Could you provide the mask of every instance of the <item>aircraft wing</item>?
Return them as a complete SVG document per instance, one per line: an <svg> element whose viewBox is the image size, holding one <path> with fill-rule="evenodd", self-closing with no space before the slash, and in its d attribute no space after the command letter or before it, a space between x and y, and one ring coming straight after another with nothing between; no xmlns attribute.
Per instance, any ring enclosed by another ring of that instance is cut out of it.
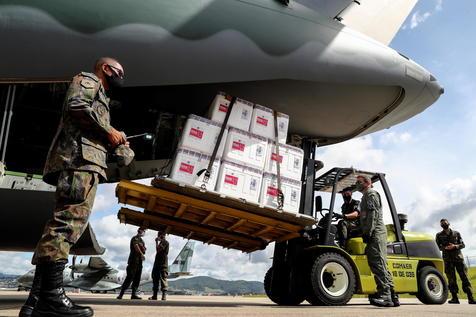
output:
<svg viewBox="0 0 476 317"><path fill-rule="evenodd" d="M342 18L342 23L349 27L366 35L386 45L390 43L413 8L418 0L359 0L358 2L350 0L295 0L298 2L320 13L332 18Z"/></svg>
<svg viewBox="0 0 476 317"><path fill-rule="evenodd" d="M20 190L0 188L1 214L8 215L0 223L0 250L5 251L13 251L30 252L34 250L38 241L41 236L44 225L51 216L54 209L54 192L30 190ZM94 233L90 224L88 226L83 234L76 244L71 248L71 254L84 255L93 255L102 254L106 251L97 241ZM18 229L21 228L21 233Z"/></svg>
<svg viewBox="0 0 476 317"><path fill-rule="evenodd" d="M101 270L94 272L88 273L84 273L84 274L68 283L67 286L71 287L84 289L89 290L90 290L96 286L109 272L109 270L105 269L106 270Z"/></svg>

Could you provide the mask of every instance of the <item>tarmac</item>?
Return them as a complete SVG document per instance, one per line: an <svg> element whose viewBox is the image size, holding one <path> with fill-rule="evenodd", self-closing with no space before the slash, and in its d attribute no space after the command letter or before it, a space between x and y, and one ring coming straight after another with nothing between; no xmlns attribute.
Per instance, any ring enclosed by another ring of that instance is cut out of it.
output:
<svg viewBox="0 0 476 317"><path fill-rule="evenodd" d="M265 297L202 296L188 296L170 295L167 301L129 300L127 294L122 301L115 299L115 294L97 294L84 293L80 294L68 294L78 304L92 306L95 311L95 316L102 317L114 317L131 316L135 317L150 316L184 317L189 316L200 316L215 317L233 316L270 317L281 316L292 317L296 316L359 317L377 316L382 317L425 317L450 316L461 317L465 316L472 317L476 316L476 305L468 305L465 299L460 305L423 305L418 300L405 298L401 300L402 304L399 308L379 308L369 305L367 300L361 298L353 299L345 306L332 307L314 306L303 304L294 307L284 306L277 306ZM0 291L0 317L18 316L19 309L27 296L27 292L5 291Z"/></svg>

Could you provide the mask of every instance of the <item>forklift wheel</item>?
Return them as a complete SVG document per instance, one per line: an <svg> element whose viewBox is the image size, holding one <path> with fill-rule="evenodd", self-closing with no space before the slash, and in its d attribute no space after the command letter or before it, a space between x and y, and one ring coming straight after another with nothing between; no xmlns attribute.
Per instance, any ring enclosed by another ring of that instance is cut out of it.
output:
<svg viewBox="0 0 476 317"><path fill-rule="evenodd" d="M312 289L310 290L311 294L308 294L307 299L312 305L324 305L328 306L343 305L347 303L353 296L355 288L355 277L354 272L350 264L345 258L338 254L330 251L319 256L315 261L310 274Z"/></svg>
<svg viewBox="0 0 476 317"><path fill-rule="evenodd" d="M431 266L425 266L418 271L418 292L416 295L421 302L425 304L444 304L448 297L448 286L446 281L438 270Z"/></svg>
<svg viewBox="0 0 476 317"><path fill-rule="evenodd" d="M272 285L273 270L272 266L267 272L264 279L264 287L266 295L268 296L270 300L279 305L290 306L294 306L298 305L304 301L303 296L296 294L290 294L288 290L289 288L284 285L276 278L273 285Z"/></svg>

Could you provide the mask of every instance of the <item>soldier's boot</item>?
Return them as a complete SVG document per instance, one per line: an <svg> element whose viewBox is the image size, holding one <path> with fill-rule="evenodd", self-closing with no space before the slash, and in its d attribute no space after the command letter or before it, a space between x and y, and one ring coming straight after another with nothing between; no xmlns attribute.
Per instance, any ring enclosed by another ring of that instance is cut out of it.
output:
<svg viewBox="0 0 476 317"><path fill-rule="evenodd" d="M65 293L63 286L63 271L67 261L59 261L55 262L49 262L38 265L40 268L41 278L41 282L39 298L33 311L31 317L57 317L61 316L74 317L89 317L94 315L93 310L89 307L75 305L69 297Z"/></svg>
<svg viewBox="0 0 476 317"><path fill-rule="evenodd" d="M158 290L153 290L153 295L147 299L151 300L157 300L157 298Z"/></svg>
<svg viewBox="0 0 476 317"><path fill-rule="evenodd" d="M167 299L167 295L165 294L168 292L164 291L163 290L161 300L164 301Z"/></svg>
<svg viewBox="0 0 476 317"><path fill-rule="evenodd" d="M391 293L391 298L394 305L394 307L398 307L400 306L399 295L395 293L395 292L392 288Z"/></svg>
<svg viewBox="0 0 476 317"><path fill-rule="evenodd" d="M386 296L380 295L382 296L373 296L369 297L370 304L374 305L372 306L383 307L394 307L394 304L392 300L391 296Z"/></svg>
<svg viewBox="0 0 476 317"><path fill-rule="evenodd" d="M19 313L19 317L30 317L32 314L34 308L39 298L40 293L41 279L40 268L37 266L35 270L35 274L33 280L32 287L30 291L29 295L26 301L22 307Z"/></svg>
<svg viewBox="0 0 476 317"><path fill-rule="evenodd" d="M467 292L468 304L476 304L476 300L475 302L472 292Z"/></svg>
<svg viewBox="0 0 476 317"><path fill-rule="evenodd" d="M458 298L457 293L452 292L452 294L451 292L452 296L451 300L448 301L449 304L460 304L460 302Z"/></svg>
<svg viewBox="0 0 476 317"><path fill-rule="evenodd" d="M132 289L131 298L133 300L142 300L142 298L137 295L137 289Z"/></svg>
<svg viewBox="0 0 476 317"><path fill-rule="evenodd" d="M119 294L116 298L117 299L121 300L123 297L125 290L121 288L121 290Z"/></svg>

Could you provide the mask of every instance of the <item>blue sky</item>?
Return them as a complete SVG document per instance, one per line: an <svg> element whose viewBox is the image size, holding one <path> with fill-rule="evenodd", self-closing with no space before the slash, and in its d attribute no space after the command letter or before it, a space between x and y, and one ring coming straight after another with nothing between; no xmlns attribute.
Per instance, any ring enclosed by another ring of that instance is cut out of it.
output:
<svg viewBox="0 0 476 317"><path fill-rule="evenodd" d="M439 229L439 218L448 217L453 227L461 232L466 243L465 255L476 256L476 169L473 158L476 154L476 142L474 136L476 132L476 43L473 39L476 28L476 2L472 0L420 0L393 41L390 46L430 70L445 88L445 94L432 106L421 114L399 125L387 130L336 145L319 149L318 157L325 162L327 168L334 166L353 166L357 168L386 172L398 210L409 215L409 228L435 234ZM198 244L192 264L192 274L197 275L208 275L221 278L261 280L269 266L272 247L249 256L236 251L223 250L217 247ZM100 242L108 248L105 259L115 267L124 270L129 240L137 228L119 224L116 215L119 207L115 202L114 185L100 185L93 215L91 219ZM29 269L29 254L0 252L0 266L4 272L19 274ZM172 259L185 242L182 238L170 237ZM154 233L148 232L146 241L151 250ZM151 255L145 265L147 271L153 263Z"/></svg>

